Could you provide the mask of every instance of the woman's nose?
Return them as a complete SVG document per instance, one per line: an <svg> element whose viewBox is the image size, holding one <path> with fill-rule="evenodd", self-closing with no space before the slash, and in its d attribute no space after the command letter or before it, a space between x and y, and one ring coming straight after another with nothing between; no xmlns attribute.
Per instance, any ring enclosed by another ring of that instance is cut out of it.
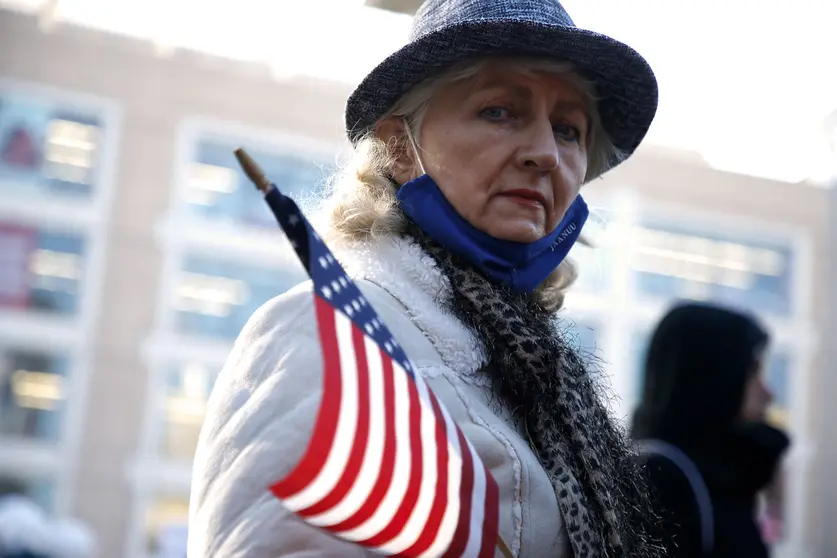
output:
<svg viewBox="0 0 837 558"><path fill-rule="evenodd" d="M526 168L546 172L554 170L560 163L559 152L551 122L547 119L540 119L530 125L525 136L525 142L520 152L522 165Z"/></svg>

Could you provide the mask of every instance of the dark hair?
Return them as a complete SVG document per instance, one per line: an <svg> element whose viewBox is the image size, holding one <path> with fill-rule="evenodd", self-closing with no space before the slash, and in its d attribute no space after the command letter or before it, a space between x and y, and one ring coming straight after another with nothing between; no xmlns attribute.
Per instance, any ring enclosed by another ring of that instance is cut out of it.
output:
<svg viewBox="0 0 837 558"><path fill-rule="evenodd" d="M682 303L671 309L661 321L652 336L646 356L642 398L634 418L634 438L662 438L685 445L713 443L736 422L744 396L747 382L758 369L758 362L769 341L769 336L755 318L745 313L710 304Z"/></svg>

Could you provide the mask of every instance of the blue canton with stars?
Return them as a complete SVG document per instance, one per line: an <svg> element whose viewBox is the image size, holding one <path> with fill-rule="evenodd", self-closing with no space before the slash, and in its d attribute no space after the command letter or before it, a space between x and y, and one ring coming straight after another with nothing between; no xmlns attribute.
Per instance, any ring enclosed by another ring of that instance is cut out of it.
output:
<svg viewBox="0 0 837 558"><path fill-rule="evenodd" d="M377 345L406 371L412 378L413 369L405 353L354 282L350 278L292 199L282 194L274 184L265 196L265 200L285 233L313 282L315 292L337 311L348 317L357 327L375 341Z"/></svg>

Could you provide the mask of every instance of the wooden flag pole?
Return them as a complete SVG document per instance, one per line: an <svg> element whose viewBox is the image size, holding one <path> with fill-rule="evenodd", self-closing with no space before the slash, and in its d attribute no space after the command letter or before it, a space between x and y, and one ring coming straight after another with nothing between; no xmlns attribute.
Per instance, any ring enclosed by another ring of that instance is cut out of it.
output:
<svg viewBox="0 0 837 558"><path fill-rule="evenodd" d="M505 558L515 558L512 552L498 532L497 542L497 546Z"/></svg>
<svg viewBox="0 0 837 558"><path fill-rule="evenodd" d="M248 155L244 149L239 147L234 152L236 158L244 173L263 194L267 194L270 187L270 182L266 177L263 171L253 159Z"/></svg>

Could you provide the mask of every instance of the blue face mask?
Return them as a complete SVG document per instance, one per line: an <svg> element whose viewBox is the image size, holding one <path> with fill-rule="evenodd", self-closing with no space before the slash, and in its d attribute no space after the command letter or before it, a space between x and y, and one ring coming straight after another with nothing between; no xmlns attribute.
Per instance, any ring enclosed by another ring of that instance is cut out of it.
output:
<svg viewBox="0 0 837 558"><path fill-rule="evenodd" d="M576 241L589 214L589 210L581 195L577 196L555 231L540 240L530 243L522 243L497 239L475 228L457 213L428 174L423 175L401 186L396 193L406 215L416 223L424 232L451 252L462 256L494 280L507 284L517 291L533 292L565 258Z"/></svg>

